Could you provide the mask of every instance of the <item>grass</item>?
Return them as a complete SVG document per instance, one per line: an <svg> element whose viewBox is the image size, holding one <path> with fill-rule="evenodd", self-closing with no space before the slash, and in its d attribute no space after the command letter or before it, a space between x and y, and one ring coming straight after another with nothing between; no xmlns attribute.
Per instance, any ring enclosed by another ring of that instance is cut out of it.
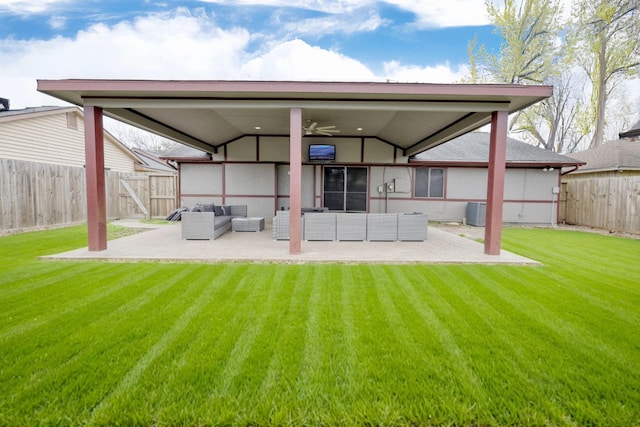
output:
<svg viewBox="0 0 640 427"><path fill-rule="evenodd" d="M543 262L543 267L459 265L315 265L114 263L41 261L35 257L85 246L87 232L81 227L0 237L0 411L0 425L564 425L640 425L640 240L554 230L505 229L504 248ZM121 231L111 226L111 236Z"/></svg>

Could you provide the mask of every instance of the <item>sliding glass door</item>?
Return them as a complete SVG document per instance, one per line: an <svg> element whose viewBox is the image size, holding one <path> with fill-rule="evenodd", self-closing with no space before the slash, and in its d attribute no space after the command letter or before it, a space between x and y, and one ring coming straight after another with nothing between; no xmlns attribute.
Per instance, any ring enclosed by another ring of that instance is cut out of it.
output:
<svg viewBox="0 0 640 427"><path fill-rule="evenodd" d="M367 167L360 167L324 166L324 206L330 210L345 211L366 212L367 208Z"/></svg>

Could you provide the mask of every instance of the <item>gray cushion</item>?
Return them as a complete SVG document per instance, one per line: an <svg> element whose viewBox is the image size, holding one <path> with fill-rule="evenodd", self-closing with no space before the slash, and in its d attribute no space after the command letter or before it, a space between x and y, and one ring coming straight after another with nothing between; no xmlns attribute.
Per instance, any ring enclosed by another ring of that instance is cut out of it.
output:
<svg viewBox="0 0 640 427"><path fill-rule="evenodd" d="M231 221L231 216L215 216L214 225L215 228L218 228Z"/></svg>
<svg viewBox="0 0 640 427"><path fill-rule="evenodd" d="M223 206L215 205L214 206L214 211L216 216L223 216L224 214L222 207Z"/></svg>

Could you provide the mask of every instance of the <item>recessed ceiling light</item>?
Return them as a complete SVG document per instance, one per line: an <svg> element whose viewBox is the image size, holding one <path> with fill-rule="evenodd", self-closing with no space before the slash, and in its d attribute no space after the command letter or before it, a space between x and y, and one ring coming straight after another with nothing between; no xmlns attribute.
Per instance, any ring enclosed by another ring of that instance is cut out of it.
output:
<svg viewBox="0 0 640 427"><path fill-rule="evenodd" d="M355 130L359 131L363 131L363 128L361 127L359 127Z"/></svg>
<svg viewBox="0 0 640 427"><path fill-rule="evenodd" d="M259 126L255 126L254 129L257 130L261 130L261 127Z"/></svg>

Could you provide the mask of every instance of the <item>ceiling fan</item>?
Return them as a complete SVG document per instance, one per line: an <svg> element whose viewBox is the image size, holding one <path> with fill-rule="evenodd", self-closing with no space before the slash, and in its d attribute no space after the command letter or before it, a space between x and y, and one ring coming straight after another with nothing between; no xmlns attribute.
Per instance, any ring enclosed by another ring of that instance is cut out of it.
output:
<svg viewBox="0 0 640 427"><path fill-rule="evenodd" d="M307 119L307 125L303 127L303 131L305 136L316 135L331 136L335 133L339 133L340 131L336 129L336 125L324 126L318 126L318 123L310 119Z"/></svg>

